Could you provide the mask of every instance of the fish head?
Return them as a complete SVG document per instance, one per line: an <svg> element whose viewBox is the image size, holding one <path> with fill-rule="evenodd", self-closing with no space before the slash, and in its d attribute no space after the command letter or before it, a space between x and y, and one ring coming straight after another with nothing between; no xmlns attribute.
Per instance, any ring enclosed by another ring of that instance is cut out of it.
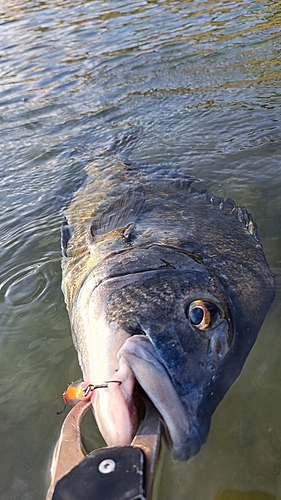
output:
<svg viewBox="0 0 281 500"><path fill-rule="evenodd" d="M158 271L150 271L140 276L133 276L131 281L111 295L108 305L108 317L114 318L115 328L117 323L121 329L130 335L117 354L118 358L130 366L139 384L161 414L166 430L166 438L177 458L186 459L198 452L208 433L210 424L210 412L204 412L199 423L199 413L200 407L218 376L221 367L234 342L234 326L231 310L220 288L207 274L205 269L191 260L189 269L181 270L169 269Z"/></svg>
<svg viewBox="0 0 281 500"><path fill-rule="evenodd" d="M212 414L230 386L239 374L256 337L268 307L257 301L263 292L260 277L244 293L226 284L214 274L203 261L192 255L158 247L154 249L138 250L137 256L130 255L130 273L122 257L119 271L118 262L114 263L115 275L102 281L93 288L90 276L88 280L88 290L87 307L77 307L88 320L87 328L98 338L103 331L103 341L94 347L95 351L88 359L96 359L95 368L89 363L84 370L84 376L91 380L102 373L104 380L120 380L121 386L112 384L108 394L104 389L95 399L94 406L98 425L107 443L116 445L116 429L127 428L129 436L133 435L138 424L137 408L138 388L150 399L162 417L167 441L176 459L185 460L197 453L207 437ZM120 390L124 390L125 396L120 399ZM126 405L127 418L122 412ZM104 360L111 360L109 364Z"/></svg>

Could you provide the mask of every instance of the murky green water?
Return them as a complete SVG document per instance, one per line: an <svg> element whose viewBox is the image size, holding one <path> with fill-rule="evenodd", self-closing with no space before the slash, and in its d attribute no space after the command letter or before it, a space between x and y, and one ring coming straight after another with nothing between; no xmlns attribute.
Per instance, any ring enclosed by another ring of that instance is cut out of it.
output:
<svg viewBox="0 0 281 500"><path fill-rule="evenodd" d="M260 489L281 499L281 361L280 310L281 220L281 6L279 1L200 1L56 0L3 0L0 9L0 171L1 176L0 263L0 493L1 500L44 500L48 462L63 419L55 413L62 408L61 394L67 383L80 376L60 287L60 207L81 177L90 155L89 145L100 145L116 132L130 126L143 125L144 133L133 158L151 162L170 161L203 180L201 185L221 196L230 196L254 214L267 257L277 281L277 297L242 374L215 413L208 442L188 464L172 462L168 453L163 453L156 482L154 500L214 500L225 489L247 490Z"/></svg>

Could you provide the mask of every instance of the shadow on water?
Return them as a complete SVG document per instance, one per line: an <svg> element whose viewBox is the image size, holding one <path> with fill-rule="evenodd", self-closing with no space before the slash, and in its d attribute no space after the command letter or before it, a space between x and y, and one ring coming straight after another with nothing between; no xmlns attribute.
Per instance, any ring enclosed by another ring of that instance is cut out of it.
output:
<svg viewBox="0 0 281 500"><path fill-rule="evenodd" d="M144 133L133 155L135 160L151 163L168 162L204 181L199 184L220 196L231 197L254 215L269 263L276 277L277 297L242 374L215 412L208 441L199 454L187 463L173 462L168 452L163 450L156 480L154 499L234 500L281 499L281 432L280 343L279 326L281 243L280 226L281 146L280 106L281 102L280 3L274 0L223 2L204 0L199 2L159 1L76 1L3 0L0 18L1 30L0 144L1 206L0 241L0 403L1 465L0 480L2 500L44 500L48 461L63 418L55 413L61 408L61 394L69 382L81 376L71 338L69 323L60 288L60 227L63 207L85 175L85 168L91 158L91 148L100 147L118 131L131 126L143 126ZM236 495L237 491L264 491L255 497Z"/></svg>

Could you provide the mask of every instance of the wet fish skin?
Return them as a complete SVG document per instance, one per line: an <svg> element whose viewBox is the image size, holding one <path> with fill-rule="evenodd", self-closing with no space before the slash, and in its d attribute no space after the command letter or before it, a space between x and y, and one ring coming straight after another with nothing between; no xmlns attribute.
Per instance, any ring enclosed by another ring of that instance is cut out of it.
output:
<svg viewBox="0 0 281 500"><path fill-rule="evenodd" d="M138 424L134 390L136 378L160 412L167 426L167 438L177 458L184 460L197 453L207 437L212 413L240 372L256 338L275 293L274 279L265 258L252 217L245 208L236 206L232 199L223 200L204 190L198 191L192 187L192 178L180 171L164 165L150 166L123 163L118 156L121 151L129 152L136 138L133 132L95 154L96 158L88 167L89 181L76 194L66 213L64 225L63 290L71 322L74 341L84 378L94 385L120 376L121 386L111 384L108 389L99 393L94 403L95 414L100 429L108 444L128 444ZM199 330L190 320L190 305L199 300L210 306L214 317L208 329Z"/></svg>

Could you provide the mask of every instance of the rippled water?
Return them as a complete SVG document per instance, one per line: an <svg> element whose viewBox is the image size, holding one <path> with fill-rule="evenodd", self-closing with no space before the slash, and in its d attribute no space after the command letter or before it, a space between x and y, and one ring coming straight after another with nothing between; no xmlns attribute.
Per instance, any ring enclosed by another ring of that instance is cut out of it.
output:
<svg viewBox="0 0 281 500"><path fill-rule="evenodd" d="M144 132L133 158L150 162L170 161L204 181L201 185L221 196L230 196L254 214L267 257L277 281L277 297L243 372L215 413L208 442L199 454L187 463L172 462L167 452L162 455L156 482L154 500L214 500L225 490L262 490L281 500L281 339L279 331L281 240L280 218L281 208L281 36L280 32L281 10L280 1L138 1L2 0L0 11L0 168L1 180L0 203L0 444L1 454L0 483L2 500L39 500L45 497L48 461L63 419L55 413L62 408L61 394L68 382L79 378L79 370L60 287L60 239L61 208L81 179L93 146L100 146L116 132L130 126L143 125Z"/></svg>

